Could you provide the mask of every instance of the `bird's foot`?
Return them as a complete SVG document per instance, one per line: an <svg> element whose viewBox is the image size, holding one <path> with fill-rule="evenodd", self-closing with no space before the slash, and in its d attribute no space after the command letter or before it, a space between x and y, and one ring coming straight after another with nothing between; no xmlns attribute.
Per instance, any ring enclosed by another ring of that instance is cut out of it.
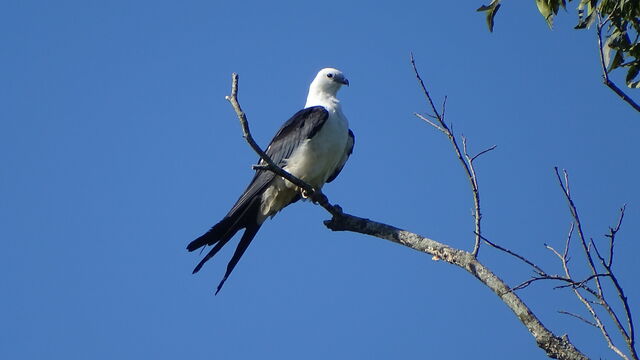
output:
<svg viewBox="0 0 640 360"><path fill-rule="evenodd" d="M313 202L313 196L316 192L314 188L314 191L312 193L308 193L306 189L301 189L301 195L303 199L311 199Z"/></svg>

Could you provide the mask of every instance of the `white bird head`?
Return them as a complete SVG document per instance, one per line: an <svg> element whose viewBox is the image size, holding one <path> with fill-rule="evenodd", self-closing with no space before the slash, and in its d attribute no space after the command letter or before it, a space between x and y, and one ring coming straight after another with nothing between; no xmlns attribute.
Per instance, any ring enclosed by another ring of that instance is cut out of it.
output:
<svg viewBox="0 0 640 360"><path fill-rule="evenodd" d="M307 100L305 107L320 105L326 106L328 104L336 104L339 102L336 97L338 90L344 85L349 85L349 82L340 70L333 68L325 68L320 70L310 85Z"/></svg>
<svg viewBox="0 0 640 360"><path fill-rule="evenodd" d="M335 96L335 95L342 85L349 85L349 82L341 71L337 69L333 68L325 68L320 70L311 84L310 89L315 91L327 93Z"/></svg>

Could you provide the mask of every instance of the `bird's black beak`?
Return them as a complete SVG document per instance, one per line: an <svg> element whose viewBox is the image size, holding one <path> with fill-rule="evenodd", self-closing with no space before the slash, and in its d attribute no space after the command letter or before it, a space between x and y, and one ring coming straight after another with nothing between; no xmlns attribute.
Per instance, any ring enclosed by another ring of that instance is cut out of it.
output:
<svg viewBox="0 0 640 360"><path fill-rule="evenodd" d="M349 80L345 78L343 79L342 79L341 83L344 85L349 86Z"/></svg>

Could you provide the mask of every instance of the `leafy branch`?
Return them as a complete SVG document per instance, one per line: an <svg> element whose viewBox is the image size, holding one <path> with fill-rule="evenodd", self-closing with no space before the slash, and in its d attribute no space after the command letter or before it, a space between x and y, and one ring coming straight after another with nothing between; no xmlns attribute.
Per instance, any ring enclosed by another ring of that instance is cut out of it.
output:
<svg viewBox="0 0 640 360"><path fill-rule="evenodd" d="M610 79L609 73L616 69L627 69L625 80L627 87L634 89L640 88L640 0L576 0L579 3L577 7L578 22L574 29L589 29L595 22L600 61L602 66L604 84L617 94L624 101L640 113L640 106ZM539 12L544 18L549 28L553 28L553 20L561 8L566 10L567 0L535 0ZM494 26L495 16L501 5L501 0L492 0L490 4L481 6L477 11L485 13L488 28L492 33Z"/></svg>

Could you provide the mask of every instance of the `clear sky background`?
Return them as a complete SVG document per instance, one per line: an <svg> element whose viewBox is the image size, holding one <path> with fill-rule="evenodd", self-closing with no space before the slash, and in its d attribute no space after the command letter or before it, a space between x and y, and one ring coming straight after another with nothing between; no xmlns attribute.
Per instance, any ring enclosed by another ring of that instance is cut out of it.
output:
<svg viewBox="0 0 640 360"><path fill-rule="evenodd" d="M617 218L618 207L627 202L628 212L618 240L615 266L640 323L640 287L637 281L640 225L640 165L637 157L640 116L601 84L594 32L571 30L577 18L573 10L561 14L551 32L531 1L505 1L492 34L487 31L484 16L474 11L483 1L326 2L202 1L4 1L0 7L0 242L0 359L466 359L545 359L526 329L497 297L469 274L410 249L360 234L330 232L322 224L329 214L311 203L296 203L265 224L218 297L213 294L236 245L227 247L197 275L190 275L200 256L185 250L186 244L212 226L226 213L250 180L256 156L244 142L235 115L226 100L232 71L240 73L240 99L259 143L265 145L280 125L304 104L308 85L320 68L331 66L344 70L352 85L339 93L356 138L356 150L339 178L324 188L328 196L350 213L402 227L467 251L473 243L472 199L466 178L445 137L411 114L428 110L409 65L410 50L437 101L448 95L447 117L456 132L465 134L474 153L496 143L497 149L477 162L483 203L485 236L530 257L554 274L562 270L543 243L562 248L571 218L553 173L553 165L568 169L587 235L598 241ZM595 329L556 311L586 313L566 290L552 290L552 284L539 283L519 293L541 320L558 335L569 332L571 340L592 358L614 358ZM485 245L479 258L513 286L528 278L531 270Z"/></svg>

